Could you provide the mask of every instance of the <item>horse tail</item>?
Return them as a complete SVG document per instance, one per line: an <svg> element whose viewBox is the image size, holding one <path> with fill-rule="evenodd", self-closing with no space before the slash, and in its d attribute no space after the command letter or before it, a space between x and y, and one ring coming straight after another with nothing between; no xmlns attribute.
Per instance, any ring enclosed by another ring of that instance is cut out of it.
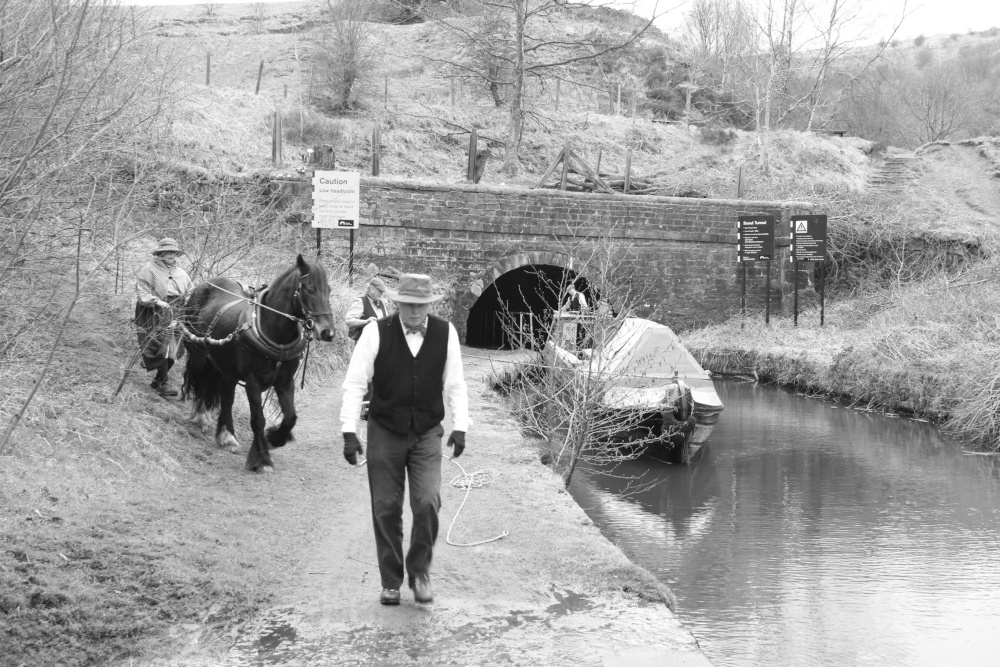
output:
<svg viewBox="0 0 1000 667"><path fill-rule="evenodd" d="M189 349L189 358L185 369L182 390L182 399L192 397L201 408L206 411L218 408L221 403L222 391L224 378L214 367L208 357L205 349L200 346L192 345Z"/></svg>

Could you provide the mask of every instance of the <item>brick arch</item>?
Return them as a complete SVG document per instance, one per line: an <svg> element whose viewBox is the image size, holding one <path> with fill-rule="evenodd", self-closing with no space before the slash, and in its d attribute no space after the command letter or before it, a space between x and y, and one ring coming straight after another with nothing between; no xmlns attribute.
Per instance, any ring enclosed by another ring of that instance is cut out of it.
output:
<svg viewBox="0 0 1000 667"><path fill-rule="evenodd" d="M530 265L548 265L555 266L571 271L575 271L575 267L582 264L578 259L566 253L551 251L524 252L506 256L495 261L468 284L465 292L458 295L455 300L452 315L452 321L458 332L461 341L465 343L469 312L483 292L499 277L513 270Z"/></svg>

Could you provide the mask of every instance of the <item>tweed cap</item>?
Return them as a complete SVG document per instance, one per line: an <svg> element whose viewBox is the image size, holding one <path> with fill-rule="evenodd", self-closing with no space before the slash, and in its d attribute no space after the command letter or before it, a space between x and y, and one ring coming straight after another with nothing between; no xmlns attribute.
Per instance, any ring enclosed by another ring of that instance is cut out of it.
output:
<svg viewBox="0 0 1000 667"><path fill-rule="evenodd" d="M375 276L369 281L369 286L374 287L378 289L384 293L387 291L387 287L383 280L379 276Z"/></svg>

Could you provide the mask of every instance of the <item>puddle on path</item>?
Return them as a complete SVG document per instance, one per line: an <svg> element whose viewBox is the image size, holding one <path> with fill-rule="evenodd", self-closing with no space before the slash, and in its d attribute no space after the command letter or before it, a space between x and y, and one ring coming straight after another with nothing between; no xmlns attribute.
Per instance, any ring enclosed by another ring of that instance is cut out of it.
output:
<svg viewBox="0 0 1000 667"><path fill-rule="evenodd" d="M577 667L602 664L602 656L614 655L616 646L655 645L664 632L662 612L643 608L609 609L571 591L554 592L556 602L544 608L512 611L506 614L469 620L467 608L458 613L438 605L430 608L430 614L423 621L394 628L366 625L351 628L342 623L314 623L292 607L273 609L236 641L223 665L227 667L278 665L300 667L324 665L395 666L400 665L570 665ZM416 611L400 607L388 613L409 613ZM627 637L622 636L622 627L628 628ZM675 639L670 648L678 648Z"/></svg>

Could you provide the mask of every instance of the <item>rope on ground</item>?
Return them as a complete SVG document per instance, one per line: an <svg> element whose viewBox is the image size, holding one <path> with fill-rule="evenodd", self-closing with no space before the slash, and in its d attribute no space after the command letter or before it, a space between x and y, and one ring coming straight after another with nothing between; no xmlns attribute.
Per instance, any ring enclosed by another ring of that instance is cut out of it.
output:
<svg viewBox="0 0 1000 667"><path fill-rule="evenodd" d="M470 474L465 471L463 467L450 457L445 456L463 472L451 480L452 486L466 489L466 494L461 504L453 517L446 536L446 541L449 545L465 547L475 546L499 540L509 535L508 531L504 531L498 536L470 543L457 543L452 541L450 536L455 523L473 488L480 488L493 482L497 478L493 471L480 471Z"/></svg>

